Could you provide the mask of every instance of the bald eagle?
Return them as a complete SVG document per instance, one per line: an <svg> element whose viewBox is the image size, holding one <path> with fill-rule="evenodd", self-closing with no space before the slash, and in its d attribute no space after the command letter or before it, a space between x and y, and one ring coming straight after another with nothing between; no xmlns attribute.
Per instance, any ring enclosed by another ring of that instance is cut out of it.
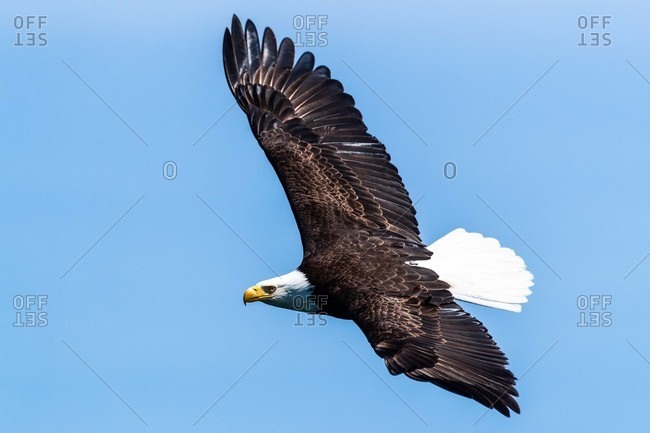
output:
<svg viewBox="0 0 650 433"><path fill-rule="evenodd" d="M315 66L314 54L306 52L294 63L294 43L286 37L278 46L273 31L266 27L261 42L255 26L249 19L244 27L235 15L230 29L226 29L223 46L223 61L228 84L237 102L248 118L253 133L275 171L286 193L300 233L304 255L301 265L289 273L257 283L244 292L244 303L258 301L278 307L352 320L362 331L391 374L401 374L418 381L429 382L452 392L472 399L507 416L513 411L519 413L515 376L507 368L507 359L481 322L463 310L457 300L518 312L529 294L533 277L520 257L494 240L458 228L427 247L420 238L414 205L383 144L368 132L361 115L339 81L332 79L328 66Z"/></svg>

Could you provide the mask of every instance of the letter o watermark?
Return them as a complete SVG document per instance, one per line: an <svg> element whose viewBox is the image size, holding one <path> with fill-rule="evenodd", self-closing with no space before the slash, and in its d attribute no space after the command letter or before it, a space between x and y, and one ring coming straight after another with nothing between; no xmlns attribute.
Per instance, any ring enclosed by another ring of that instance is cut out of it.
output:
<svg viewBox="0 0 650 433"><path fill-rule="evenodd" d="M455 163L450 161L446 163L445 163L443 167L443 174L445 178L449 180L455 178L457 174L457 167Z"/></svg>
<svg viewBox="0 0 650 433"><path fill-rule="evenodd" d="M171 161L168 161L164 163L163 168L163 177L168 180L172 180L176 178L177 174L177 166L175 162Z"/></svg>

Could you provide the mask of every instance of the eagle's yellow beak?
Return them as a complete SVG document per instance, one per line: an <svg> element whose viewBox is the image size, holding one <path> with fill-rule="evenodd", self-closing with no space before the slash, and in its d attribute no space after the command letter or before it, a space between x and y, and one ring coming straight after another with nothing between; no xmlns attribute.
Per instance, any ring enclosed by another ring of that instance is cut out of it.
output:
<svg viewBox="0 0 650 433"><path fill-rule="evenodd" d="M244 292L243 297L244 304L261 300L272 296L264 291L258 284L249 288Z"/></svg>

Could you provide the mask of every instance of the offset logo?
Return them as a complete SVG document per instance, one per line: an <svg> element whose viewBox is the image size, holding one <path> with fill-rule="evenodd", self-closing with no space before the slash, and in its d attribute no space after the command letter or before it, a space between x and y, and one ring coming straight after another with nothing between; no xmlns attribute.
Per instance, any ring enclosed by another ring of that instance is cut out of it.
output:
<svg viewBox="0 0 650 433"><path fill-rule="evenodd" d="M328 43L328 33L324 31L324 27L327 25L328 19L328 15L296 15L293 19L293 26L296 31L294 42L295 47L325 47Z"/></svg>
<svg viewBox="0 0 650 433"><path fill-rule="evenodd" d="M16 312L13 327L43 327L47 326L48 322L47 312L44 309L48 302L48 295L16 295L13 299L13 307Z"/></svg>
<svg viewBox="0 0 650 433"><path fill-rule="evenodd" d="M580 36L578 46L583 47L607 47L612 44L611 33L609 30L609 26L611 25L612 17L607 15L600 16L596 15L594 16L579 16L577 22L578 28L580 31Z"/></svg>
<svg viewBox="0 0 650 433"><path fill-rule="evenodd" d="M42 47L47 45L48 41L45 29L48 17L45 15L28 15L24 16L15 16L13 20L13 26L16 31L16 35L13 46L17 47Z"/></svg>
<svg viewBox="0 0 650 433"><path fill-rule="evenodd" d="M293 309L299 311L318 311L322 309L327 305L328 301L327 295L311 295L304 298L299 297L293 298ZM296 319L292 326L297 327L318 327L327 325L327 314L323 313L308 313L306 314L298 312L296 315Z"/></svg>
<svg viewBox="0 0 650 433"><path fill-rule="evenodd" d="M577 299L577 305L579 312L579 320L577 324L578 327L610 327L612 324L612 313L609 309L612 304L612 295L580 295Z"/></svg>

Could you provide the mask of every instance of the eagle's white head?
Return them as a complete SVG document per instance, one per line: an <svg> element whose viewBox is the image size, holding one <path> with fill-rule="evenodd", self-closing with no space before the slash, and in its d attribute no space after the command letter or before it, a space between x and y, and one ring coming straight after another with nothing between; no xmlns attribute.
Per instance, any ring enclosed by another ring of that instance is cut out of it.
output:
<svg viewBox="0 0 650 433"><path fill-rule="evenodd" d="M309 281L304 273L298 270L295 270L286 274L259 282L245 291L243 296L244 304L251 302L260 301L277 307L306 312L317 312L317 305L314 301L313 291L314 287Z"/></svg>

